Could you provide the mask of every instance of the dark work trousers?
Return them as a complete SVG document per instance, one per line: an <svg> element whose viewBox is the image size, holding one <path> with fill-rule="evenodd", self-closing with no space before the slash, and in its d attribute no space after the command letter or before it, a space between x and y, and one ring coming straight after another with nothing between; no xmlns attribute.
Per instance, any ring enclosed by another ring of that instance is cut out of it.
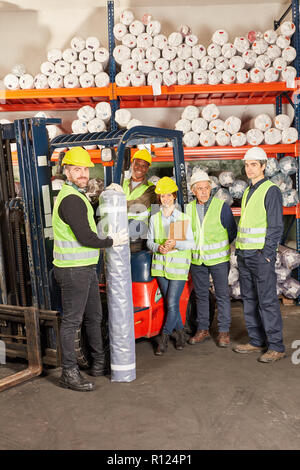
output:
<svg viewBox="0 0 300 470"><path fill-rule="evenodd" d="M191 264L190 272L191 272L193 282L196 301L197 315L197 330L208 330L210 325L209 292L210 283L209 280L209 276L211 273L213 279L218 311L218 328L219 332L229 332L231 321L231 307L228 281L229 267L229 262L225 262L211 266L208 266L203 264L199 265Z"/></svg>
<svg viewBox="0 0 300 470"><path fill-rule="evenodd" d="M180 313L180 300L186 281L184 280L169 280L162 276L158 276L157 279L160 289L167 304L167 315L165 323L162 332L165 334L171 335L174 329L177 331L183 329L184 325L183 326L182 319Z"/></svg>
<svg viewBox="0 0 300 470"><path fill-rule="evenodd" d="M84 319L85 329L92 359L102 361L104 356L101 326L102 322L102 308L100 298L98 278L96 270L96 266L84 266L82 267L72 267L62 268L54 267L54 275L61 289L63 314L60 332L62 352L62 367L66 369L76 367L77 363L75 353L75 334Z"/></svg>
<svg viewBox="0 0 300 470"><path fill-rule="evenodd" d="M241 293L244 309L244 316L250 342L253 346L267 346L272 350L279 352L284 352L285 348L283 344L282 329L282 320L279 302L276 289L275 256L268 262L260 251L256 251L254 255L249 257L237 256L238 263Z"/></svg>

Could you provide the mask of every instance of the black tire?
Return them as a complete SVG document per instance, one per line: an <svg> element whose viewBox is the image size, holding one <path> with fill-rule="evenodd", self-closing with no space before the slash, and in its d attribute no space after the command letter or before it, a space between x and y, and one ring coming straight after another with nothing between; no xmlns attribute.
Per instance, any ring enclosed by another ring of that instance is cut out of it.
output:
<svg viewBox="0 0 300 470"><path fill-rule="evenodd" d="M193 336L197 330L197 316L196 301L194 289L191 293L187 307L186 314L186 319L184 328L186 333ZM215 297L213 293L209 290L209 322L211 327L214 319L215 311Z"/></svg>

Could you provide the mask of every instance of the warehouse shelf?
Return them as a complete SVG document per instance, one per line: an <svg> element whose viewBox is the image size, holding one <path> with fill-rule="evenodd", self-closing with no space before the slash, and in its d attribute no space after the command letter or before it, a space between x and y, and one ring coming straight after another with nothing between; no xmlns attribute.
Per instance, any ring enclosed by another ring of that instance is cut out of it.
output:
<svg viewBox="0 0 300 470"><path fill-rule="evenodd" d="M295 216L296 219L300 219L300 204L299 202L296 206L288 207L283 206L283 215L291 215ZM241 208L239 207L231 207L232 212L234 216L240 216L241 214Z"/></svg>

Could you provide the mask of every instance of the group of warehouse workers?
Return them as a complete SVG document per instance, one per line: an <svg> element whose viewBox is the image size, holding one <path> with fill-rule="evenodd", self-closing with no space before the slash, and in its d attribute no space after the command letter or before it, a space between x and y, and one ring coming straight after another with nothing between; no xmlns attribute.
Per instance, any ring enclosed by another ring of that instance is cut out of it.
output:
<svg viewBox="0 0 300 470"><path fill-rule="evenodd" d="M230 299L228 280L230 252L230 244L236 239L235 243L245 321L249 339L248 343L235 345L233 349L236 353L246 354L255 352L260 354L258 360L264 363L274 362L286 356L282 333L282 320L276 289L275 259L283 228L282 199L280 189L264 176L268 156L262 148L252 146L244 155L245 170L250 183L242 198L240 222L237 227L230 207L223 201L213 196L211 182L206 172L199 170L192 174L190 183L195 199L187 205L185 214L176 207L177 186L173 179L166 177L160 179L156 186L147 180L147 172L152 162L150 153L145 149L135 151L131 166L131 177L124 180L123 187L112 185L113 189L124 191L127 199L130 241L131 252L148 248L152 253L151 275L156 277L167 307L164 325L158 340L155 354L159 356L166 353L170 336L174 336L176 349L181 350L185 346L186 338L179 308L179 301L190 272L195 292L197 315L197 332L187 340L192 346L210 339L209 296L209 275L213 279L218 310L218 329L217 346L228 347L231 343L229 330L231 322ZM88 373L94 377L107 374L101 329L102 313L98 283L97 266L100 248L115 247L129 243L129 236L126 230L116 233L109 232L106 238L98 238L93 208L85 194L89 178L89 168L94 166L87 151L80 147L75 147L66 152L63 161L65 173L67 179L56 200L53 212L54 250L54 275L61 289L63 315L61 327L62 369L59 385L77 391L93 390L94 384L82 376L77 365L74 346L75 333L82 323L83 316L93 364ZM182 223L184 234L176 239L169 228L177 222ZM151 216L151 205L159 203L159 210Z"/></svg>

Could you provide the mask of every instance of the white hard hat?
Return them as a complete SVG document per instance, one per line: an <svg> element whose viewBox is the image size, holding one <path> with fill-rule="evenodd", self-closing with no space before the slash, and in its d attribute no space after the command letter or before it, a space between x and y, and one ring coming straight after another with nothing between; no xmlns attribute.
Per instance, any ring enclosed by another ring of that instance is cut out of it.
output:
<svg viewBox="0 0 300 470"><path fill-rule="evenodd" d="M190 181L190 183L191 189L193 185L198 182L205 181L211 182L211 181L208 175L205 171L201 170L198 170L192 174Z"/></svg>
<svg viewBox="0 0 300 470"><path fill-rule="evenodd" d="M248 149L244 156L243 160L267 160L267 155L265 151L260 147L253 147L249 149Z"/></svg>

